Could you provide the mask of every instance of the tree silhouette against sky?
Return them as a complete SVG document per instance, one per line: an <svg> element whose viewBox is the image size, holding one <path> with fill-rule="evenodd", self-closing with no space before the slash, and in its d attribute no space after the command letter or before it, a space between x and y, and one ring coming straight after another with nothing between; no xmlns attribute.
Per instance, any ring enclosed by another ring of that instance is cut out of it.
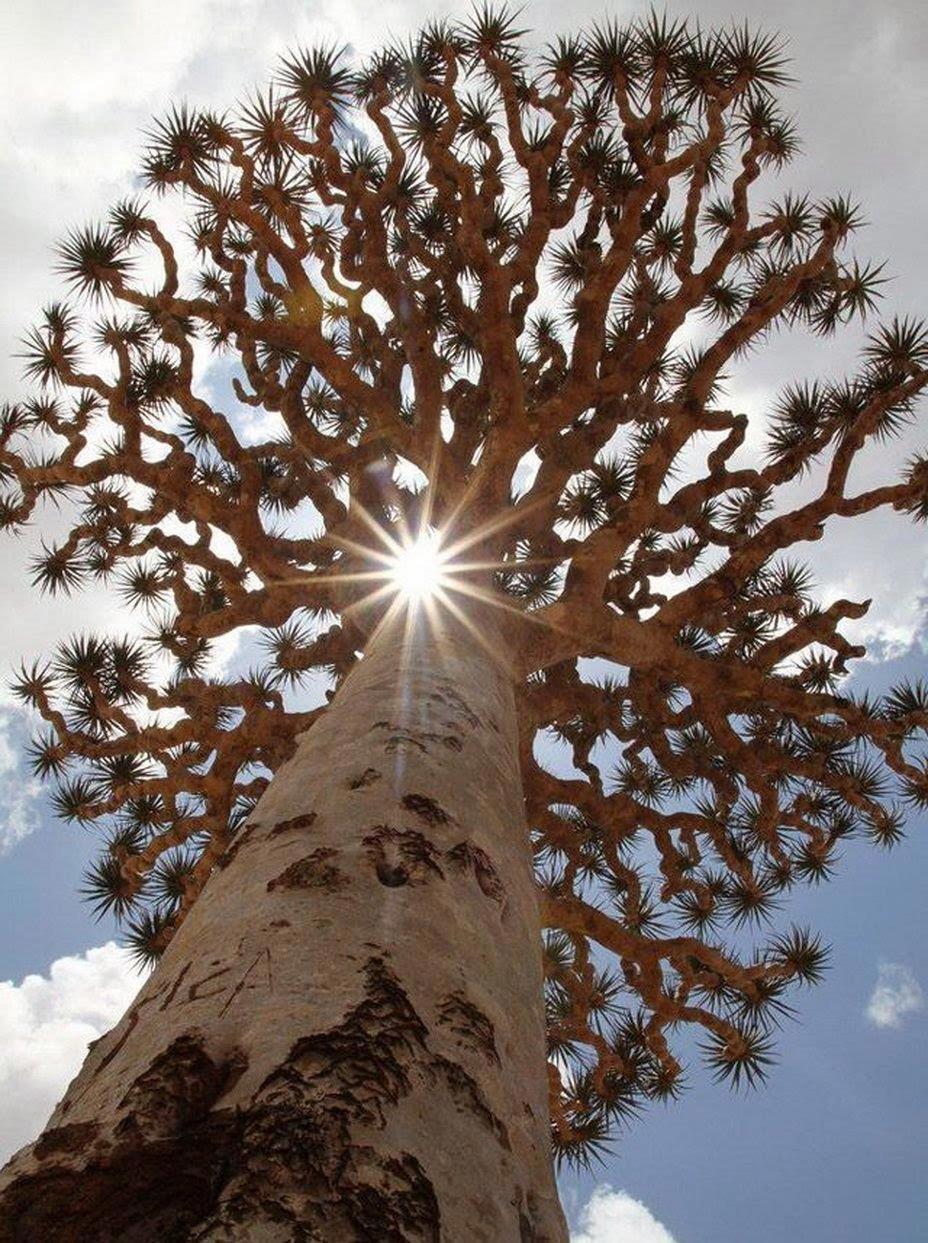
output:
<svg viewBox="0 0 928 1243"><path fill-rule="evenodd" d="M798 137L774 98L789 76L779 39L738 26L712 32L656 15L622 28L609 22L532 51L513 12L482 8L459 23L438 22L362 64L327 46L285 56L272 85L220 115L177 106L149 132L140 194L61 243L58 266L71 291L26 338L26 372L38 395L4 410L0 433L0 524L16 533L57 503L70 529L34 560L35 586L55 594L107 585L141 618L129 637L77 635L19 677L17 692L48 724L32 752L63 819L100 828L104 846L84 885L97 910L117 914L139 959L160 964L119 1026L96 1044L42 1137L7 1167L0 1202L17 1238L316 1238L560 1240L566 1237L551 1173L549 1126L556 1158L586 1163L647 1100L674 1098L682 1084L678 1030L695 1029L708 1066L735 1086L763 1079L795 986L819 981L827 953L818 936L781 918L791 887L827 880L848 837L890 847L902 836L905 804L928 806L928 768L912 745L928 722L927 688L903 683L878 701L841 692L848 661L864 652L840 632L869 602L819 600L795 547L822 538L828 523L885 508L928 519L928 456L874 488L856 484L857 458L907 425L928 377L928 332L912 319L870 326L857 374L843 380L788 383L758 419L726 407L725 375L778 328L828 335L876 311L882 275L849 251L862 214L851 200L777 192ZM238 633L264 657L248 675L223 674L215 642Z"/></svg>

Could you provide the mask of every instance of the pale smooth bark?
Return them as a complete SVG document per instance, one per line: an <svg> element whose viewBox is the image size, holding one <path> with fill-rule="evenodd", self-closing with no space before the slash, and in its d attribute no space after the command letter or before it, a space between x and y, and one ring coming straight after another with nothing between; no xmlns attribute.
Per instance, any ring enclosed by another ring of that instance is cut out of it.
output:
<svg viewBox="0 0 928 1243"><path fill-rule="evenodd" d="M0 1240L278 1240L563 1243L567 1234L554 1183L550 1150L539 927L518 763L514 696L502 644L491 615L477 617L480 636L446 616L440 635L420 615L412 627L401 621L385 627L269 788L123 1020L95 1045L39 1141L18 1153L0 1179Z"/></svg>

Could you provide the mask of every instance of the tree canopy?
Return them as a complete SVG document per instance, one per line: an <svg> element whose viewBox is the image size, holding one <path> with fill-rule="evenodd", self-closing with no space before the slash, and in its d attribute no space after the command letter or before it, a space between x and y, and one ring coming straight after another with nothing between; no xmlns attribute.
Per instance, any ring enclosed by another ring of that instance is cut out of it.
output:
<svg viewBox="0 0 928 1243"><path fill-rule="evenodd" d="M38 520L45 500L60 504L71 529L34 560L35 586L62 594L109 584L141 618L129 638L75 636L19 677L17 692L48 724L32 748L35 772L56 780L55 808L66 820L100 827L104 849L84 884L99 911L114 910L141 958L156 958L223 857L273 773L326 704L299 686L337 688L395 595L390 568L399 547L435 530L445 557L443 586L431 608L464 617L474 598L500 606L518 678L523 770L545 930L552 1114L557 1154L582 1161L648 1098L673 1097L682 1083L673 1029L696 1024L710 1066L736 1085L763 1077L791 985L818 981L827 952L815 933L776 924L789 889L829 878L844 840L858 836L889 847L902 835L905 803L928 806L928 766L912 746L928 723L928 688L903 683L879 701L841 692L848 661L864 653L840 632L869 602L819 600L794 547L821 537L828 522L885 508L928 519L928 455L912 459L902 476L862 491L853 482L858 454L906 426L928 377L928 330L909 318L871 326L856 374L785 386L755 425L725 402L726 370L780 327L826 336L877 311L882 271L849 253L863 213L846 195L819 200L771 185L798 149L795 128L776 98L790 78L781 40L740 26L708 31L655 14L626 26L606 23L535 49L510 10L481 8L459 23L437 22L361 64L334 47L302 48L283 58L272 84L222 114L178 105L148 133L138 196L116 204L105 223L74 229L60 245L58 268L70 291L25 338L25 371L37 394L2 411L0 525L15 532ZM216 640L239 631L259 635L267 658L246 677L224 676L210 660ZM541 733L568 747L575 776L555 776L535 756Z"/></svg>

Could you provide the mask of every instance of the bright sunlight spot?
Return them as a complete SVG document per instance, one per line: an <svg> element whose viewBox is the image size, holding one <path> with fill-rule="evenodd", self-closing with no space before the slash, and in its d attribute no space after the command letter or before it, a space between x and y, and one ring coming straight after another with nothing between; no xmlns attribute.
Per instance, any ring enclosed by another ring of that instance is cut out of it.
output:
<svg viewBox="0 0 928 1243"><path fill-rule="evenodd" d="M444 555L440 548L437 532L427 532L405 547L398 554L391 573L397 588L409 601L422 601L434 595L442 585Z"/></svg>

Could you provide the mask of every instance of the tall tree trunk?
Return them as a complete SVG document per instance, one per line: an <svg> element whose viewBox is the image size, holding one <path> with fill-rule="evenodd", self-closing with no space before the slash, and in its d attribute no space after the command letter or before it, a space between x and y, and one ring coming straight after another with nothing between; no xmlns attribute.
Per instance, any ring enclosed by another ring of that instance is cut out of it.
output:
<svg viewBox="0 0 928 1243"><path fill-rule="evenodd" d="M446 616L439 636L421 620L410 635L401 622L385 627L271 785L126 1015L92 1050L39 1140L16 1155L0 1179L0 1240L277 1240L562 1243L567 1235L554 1184L549 1143L539 929L519 772L514 697L491 616L480 617L481 640Z"/></svg>

